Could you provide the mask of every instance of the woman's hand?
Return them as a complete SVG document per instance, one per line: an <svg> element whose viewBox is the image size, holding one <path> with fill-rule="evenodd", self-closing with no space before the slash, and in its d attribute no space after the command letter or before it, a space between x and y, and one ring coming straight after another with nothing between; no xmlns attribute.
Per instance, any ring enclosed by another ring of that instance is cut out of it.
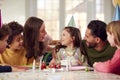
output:
<svg viewBox="0 0 120 80"><path fill-rule="evenodd" d="M54 58L50 61L49 66L50 66L56 63L55 59Z"/></svg>
<svg viewBox="0 0 120 80"><path fill-rule="evenodd" d="M12 66L11 65L12 71L13 72L22 72L27 70L25 69L20 69L16 67Z"/></svg>

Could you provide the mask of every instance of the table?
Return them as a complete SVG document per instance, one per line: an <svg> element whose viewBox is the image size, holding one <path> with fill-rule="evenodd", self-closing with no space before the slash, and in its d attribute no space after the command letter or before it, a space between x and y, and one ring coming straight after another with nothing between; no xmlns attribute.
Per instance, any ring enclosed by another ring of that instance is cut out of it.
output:
<svg viewBox="0 0 120 80"><path fill-rule="evenodd" d="M120 76L115 74L107 73L102 73L98 72L90 71L87 72L83 70L75 71L66 71L56 72L44 71L36 70L33 72L34 71L19 72L2 73L0 73L0 80L120 80Z"/></svg>

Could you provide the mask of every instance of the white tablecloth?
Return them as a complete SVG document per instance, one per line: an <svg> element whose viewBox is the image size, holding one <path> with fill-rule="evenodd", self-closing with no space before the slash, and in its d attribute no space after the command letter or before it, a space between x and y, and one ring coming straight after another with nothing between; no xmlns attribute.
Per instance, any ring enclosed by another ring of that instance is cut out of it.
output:
<svg viewBox="0 0 120 80"><path fill-rule="evenodd" d="M58 72L44 71L36 70L33 72L34 71L20 72L16 72L4 73L0 73L0 80L120 80L120 76L118 75L107 73L102 73L91 71L85 72L87 71L82 70L81 72L81 70L77 71L64 71Z"/></svg>

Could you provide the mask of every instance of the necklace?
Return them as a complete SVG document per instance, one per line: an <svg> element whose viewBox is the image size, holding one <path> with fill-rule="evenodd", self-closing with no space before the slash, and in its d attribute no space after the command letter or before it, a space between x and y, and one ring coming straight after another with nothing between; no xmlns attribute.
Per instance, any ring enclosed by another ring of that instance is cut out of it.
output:
<svg viewBox="0 0 120 80"><path fill-rule="evenodd" d="M67 48L66 47L65 52L68 56L73 56L75 54L76 50L76 48L73 49Z"/></svg>

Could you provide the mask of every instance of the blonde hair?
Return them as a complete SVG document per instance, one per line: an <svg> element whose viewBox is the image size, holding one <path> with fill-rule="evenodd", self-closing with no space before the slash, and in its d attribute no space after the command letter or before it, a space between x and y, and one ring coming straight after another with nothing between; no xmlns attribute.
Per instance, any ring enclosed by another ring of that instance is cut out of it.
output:
<svg viewBox="0 0 120 80"><path fill-rule="evenodd" d="M106 30L107 32L114 35L114 40L116 45L120 46L120 21L113 21L111 22L107 25Z"/></svg>

